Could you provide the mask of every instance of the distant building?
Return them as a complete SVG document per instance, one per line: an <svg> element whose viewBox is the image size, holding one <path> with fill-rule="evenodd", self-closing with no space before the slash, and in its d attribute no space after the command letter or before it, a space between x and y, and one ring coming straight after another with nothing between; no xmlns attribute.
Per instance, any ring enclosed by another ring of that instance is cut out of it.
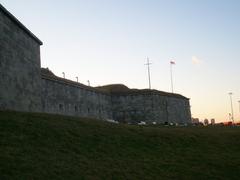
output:
<svg viewBox="0 0 240 180"><path fill-rule="evenodd" d="M199 118L192 118L192 123L195 124L199 124Z"/></svg>
<svg viewBox="0 0 240 180"><path fill-rule="evenodd" d="M215 119L213 117L211 120L211 125L214 125L215 123Z"/></svg>
<svg viewBox="0 0 240 180"><path fill-rule="evenodd" d="M209 125L209 120L208 119L204 119L204 124L205 126Z"/></svg>

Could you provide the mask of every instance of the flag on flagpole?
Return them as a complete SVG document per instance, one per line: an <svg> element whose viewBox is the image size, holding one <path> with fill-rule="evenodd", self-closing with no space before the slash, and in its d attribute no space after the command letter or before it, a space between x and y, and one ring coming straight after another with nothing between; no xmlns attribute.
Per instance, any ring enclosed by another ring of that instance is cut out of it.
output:
<svg viewBox="0 0 240 180"><path fill-rule="evenodd" d="M175 62L174 61L170 61L170 64L174 64L175 66Z"/></svg>

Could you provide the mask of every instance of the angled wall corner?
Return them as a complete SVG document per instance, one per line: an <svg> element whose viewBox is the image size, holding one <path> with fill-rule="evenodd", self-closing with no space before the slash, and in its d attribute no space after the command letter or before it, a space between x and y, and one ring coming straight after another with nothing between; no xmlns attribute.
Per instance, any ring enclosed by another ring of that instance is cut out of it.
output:
<svg viewBox="0 0 240 180"><path fill-rule="evenodd" d="M0 4L0 72L0 109L8 109L20 111L41 112L41 95L40 66L40 45L42 45L42 42L36 38L33 34L2 6Z"/></svg>

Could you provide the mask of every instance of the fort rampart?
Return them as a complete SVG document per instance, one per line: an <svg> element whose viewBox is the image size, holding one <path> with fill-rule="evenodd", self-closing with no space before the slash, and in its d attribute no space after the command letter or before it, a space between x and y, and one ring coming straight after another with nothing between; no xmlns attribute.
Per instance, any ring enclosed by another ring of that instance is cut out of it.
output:
<svg viewBox="0 0 240 180"><path fill-rule="evenodd" d="M99 87L92 87L55 76L50 70L41 68L40 61L40 47L43 43L35 36L0 4L0 110L12 110L32 112L41 112L68 115L74 116L89 117L101 119L113 119L120 122L125 122L136 123L142 121L149 123L155 122L158 123L170 122L175 123L191 123L191 117L189 99L181 95L154 90L144 89L146 90L130 89L123 85L111 85Z"/></svg>

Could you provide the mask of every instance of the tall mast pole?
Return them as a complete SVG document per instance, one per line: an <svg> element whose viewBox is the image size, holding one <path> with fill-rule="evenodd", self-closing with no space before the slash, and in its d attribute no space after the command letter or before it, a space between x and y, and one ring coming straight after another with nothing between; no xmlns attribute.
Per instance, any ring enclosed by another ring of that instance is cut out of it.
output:
<svg viewBox="0 0 240 180"><path fill-rule="evenodd" d="M149 89L151 89L151 83L150 70L150 65L153 63L149 63L149 58L147 58L147 63L144 65L147 65L148 71L148 77Z"/></svg>

